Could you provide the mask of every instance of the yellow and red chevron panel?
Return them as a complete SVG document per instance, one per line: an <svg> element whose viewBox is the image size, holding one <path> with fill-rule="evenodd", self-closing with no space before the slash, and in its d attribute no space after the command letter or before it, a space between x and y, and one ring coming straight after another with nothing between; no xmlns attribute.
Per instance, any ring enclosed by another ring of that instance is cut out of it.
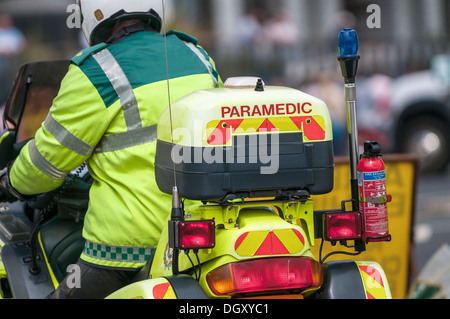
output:
<svg viewBox="0 0 450 319"><path fill-rule="evenodd" d="M303 132L304 138L307 141L321 141L325 140L325 121L323 117L319 115L312 116L303 116L281 117L264 118L232 119L217 120L209 122L207 125L207 132L212 132L207 137L208 144L214 146L228 144L232 135L239 135L260 132L270 132L274 131L283 132Z"/></svg>
<svg viewBox="0 0 450 319"><path fill-rule="evenodd" d="M171 286L169 282L164 283L158 284L153 287L152 294L153 292L154 299L176 299L176 297L172 287Z"/></svg>
<svg viewBox="0 0 450 319"><path fill-rule="evenodd" d="M278 229L271 231L267 230L253 231L246 232L239 236L235 243L235 250L238 255L242 257L260 256L267 255L280 255L295 254L301 252L305 244L305 240L301 232L293 228L286 229Z"/></svg>
<svg viewBox="0 0 450 319"><path fill-rule="evenodd" d="M166 278L160 277L162 278L157 278L139 281L131 284L120 289L107 297L107 299L176 299L176 295L173 288Z"/></svg>
<svg viewBox="0 0 450 319"><path fill-rule="evenodd" d="M384 299L391 298L389 291L390 291L386 277L383 270L379 264L372 262L356 262L364 285L367 299Z"/></svg>

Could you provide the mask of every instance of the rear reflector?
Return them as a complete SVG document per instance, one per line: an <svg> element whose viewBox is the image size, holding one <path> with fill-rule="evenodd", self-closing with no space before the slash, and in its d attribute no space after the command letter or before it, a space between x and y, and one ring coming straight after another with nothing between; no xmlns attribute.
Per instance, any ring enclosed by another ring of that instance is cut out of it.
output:
<svg viewBox="0 0 450 319"><path fill-rule="evenodd" d="M325 239L329 241L336 241L345 240L360 239L362 231L361 217L360 213L356 212L346 212L344 213L335 213L325 214L325 219L324 223L325 229Z"/></svg>
<svg viewBox="0 0 450 319"><path fill-rule="evenodd" d="M255 292L283 290L304 290L310 288L318 288L322 285L323 277L323 272L322 265L316 261L312 259L304 257L282 257L278 258L274 258L251 260L227 264L216 269L207 274L206 279L211 291L216 295L222 296L223 295L232 296L238 294L242 294Z"/></svg>
<svg viewBox="0 0 450 319"><path fill-rule="evenodd" d="M202 249L213 248L215 245L215 224L213 220L202 220L198 221L181 221L178 226L179 233L178 236L179 236L178 247L185 250L190 249Z"/></svg>

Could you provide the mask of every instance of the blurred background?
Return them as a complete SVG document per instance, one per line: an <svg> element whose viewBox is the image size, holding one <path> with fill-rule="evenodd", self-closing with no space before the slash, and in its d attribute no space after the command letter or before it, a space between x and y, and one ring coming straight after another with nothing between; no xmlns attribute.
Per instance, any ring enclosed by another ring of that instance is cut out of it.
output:
<svg viewBox="0 0 450 319"><path fill-rule="evenodd" d="M256 0L167 0L170 14L167 29L178 29L196 36L202 45L214 58L223 79L233 76L244 75L260 76L269 85L284 85L301 89L325 100L333 117L336 155L346 153L345 119L340 74L336 60L338 32L344 27L351 27L357 30L360 39L359 94L358 116L361 141L378 138L385 152L413 152L419 154L423 170L441 171L446 168L450 158L450 134L447 127L450 122L450 112L442 105L447 103L448 87L450 83L449 34L450 0ZM70 58L87 45L80 29L67 27L73 20L73 11L70 7L76 0L0 0L0 106L5 100L18 66L24 62Z"/></svg>
<svg viewBox="0 0 450 319"><path fill-rule="evenodd" d="M337 61L337 39L339 31L346 26L356 29L359 36L361 57L357 81L358 89L358 119L360 140L378 139L384 153L414 153L417 157L420 172L414 197L414 240L417 245L418 270L422 269L431 256L442 244L450 241L450 175L448 167L450 156L450 0L202 0L166 0L171 9L167 29L181 30L198 38L200 43L213 57L223 79L234 76L250 75L262 77L267 85L283 85L299 89L323 99L327 104L332 115L336 155L345 155L347 151L346 120L342 78ZM0 0L0 107L4 104L17 69L23 63L33 61L69 59L87 45L80 30L66 26L73 12L68 7L76 0Z"/></svg>
<svg viewBox="0 0 450 319"><path fill-rule="evenodd" d="M224 77L245 73L260 74L268 82L283 82L295 87L316 79L318 74L335 72L336 40L338 31L343 27L357 28L361 43L361 59L360 75L378 73L396 77L405 73L429 68L432 57L449 51L449 27L450 2L446 0L286 0L172 0L168 1L172 8L170 26L194 34L217 61ZM23 34L25 49L18 52L17 62L41 59L70 58L85 44L80 39L79 29L70 29L65 25L70 15L67 8L75 0L0 0L0 13L13 19L12 24ZM371 4L377 4L380 9L380 27L369 28L367 21L370 15L367 11ZM1 26L2 34L6 27Z"/></svg>

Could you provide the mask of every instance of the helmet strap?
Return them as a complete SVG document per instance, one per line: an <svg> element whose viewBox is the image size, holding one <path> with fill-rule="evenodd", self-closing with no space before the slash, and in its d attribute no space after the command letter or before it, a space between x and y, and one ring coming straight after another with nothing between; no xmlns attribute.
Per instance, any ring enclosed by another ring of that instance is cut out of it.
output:
<svg viewBox="0 0 450 319"><path fill-rule="evenodd" d="M125 26L116 32L107 39L106 43L111 44L117 43L132 34L135 33L142 31L148 31L157 33L157 31L150 25L144 22L138 22L138 23L131 25Z"/></svg>

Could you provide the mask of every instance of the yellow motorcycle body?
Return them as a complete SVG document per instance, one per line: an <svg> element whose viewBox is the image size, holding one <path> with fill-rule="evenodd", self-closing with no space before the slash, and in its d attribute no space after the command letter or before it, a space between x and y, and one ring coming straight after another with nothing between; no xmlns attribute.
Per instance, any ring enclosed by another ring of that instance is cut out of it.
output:
<svg viewBox="0 0 450 319"><path fill-rule="evenodd" d="M323 263L310 253L316 238L324 238L323 212L315 212L310 195L327 193L332 190L334 162L330 115L324 102L298 90L281 87L266 87L262 81L252 78L237 78L226 82L225 88L197 91L175 102L162 114L158 128L158 147L155 165L158 185L163 192L171 193L174 185L173 177L175 173L180 196L186 203L183 220L176 223L177 232L190 223L203 222L211 231L208 248L190 249L180 244L173 248L173 229L169 225L163 232L157 248L137 281L111 294L108 298L142 299L261 298L390 298L389 283L379 264L348 261L344 262ZM68 190L57 199L58 214L47 221L34 233L30 210L40 210L43 204L35 203L30 209L30 203L1 204L0 229L1 250L0 277L2 298L43 298L57 287L71 264L75 263L83 247L83 240L81 236L82 215L87 203L74 200ZM72 190L84 192L89 189L89 174L72 176L77 182ZM18 134L17 126L1 140L0 147L12 147L11 137ZM23 74L32 72L22 72L13 90L20 93L20 85L27 85ZM37 275L30 271L30 264L38 265L41 271ZM5 113L17 106L10 100ZM29 245L34 237L36 245ZM174 262L177 269L174 275Z"/></svg>

